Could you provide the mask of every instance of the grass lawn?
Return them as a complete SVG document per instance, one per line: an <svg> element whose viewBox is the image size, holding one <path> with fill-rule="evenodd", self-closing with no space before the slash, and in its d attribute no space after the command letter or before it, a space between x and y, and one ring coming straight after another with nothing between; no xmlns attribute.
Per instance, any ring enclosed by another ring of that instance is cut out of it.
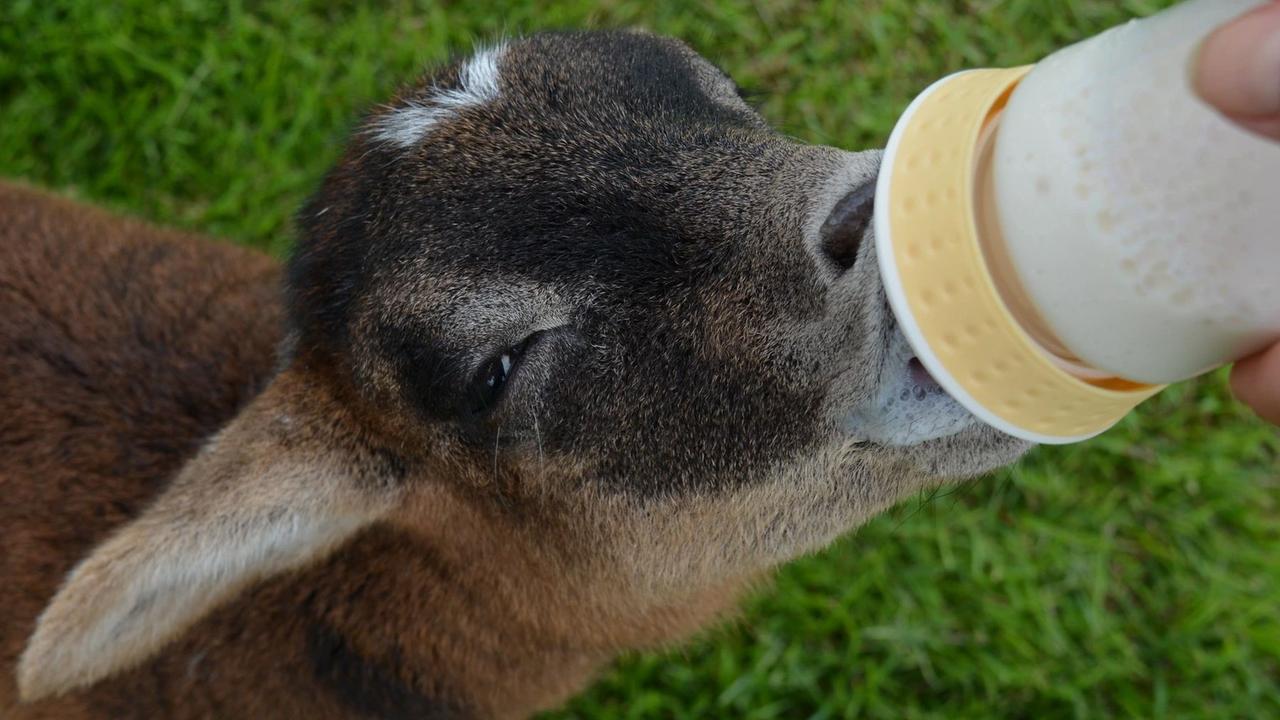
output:
<svg viewBox="0 0 1280 720"><path fill-rule="evenodd" d="M738 622L670 654L631 656L558 717L1020 717L1280 717L1280 541L1277 432L1254 422L1227 398L1220 376L1169 391L1106 436L1080 447L1039 450L1018 468L943 494L911 500L826 551L783 569L772 589L759 593ZM283 254L291 240L290 217L333 159L357 113L425 66L480 39L548 27L641 25L686 39L758 94L765 115L791 135L854 149L882 144L905 102L933 79L962 67L1027 63L1063 44L1167 4L1167 0L630 0L383 2L201 2L193 0L0 0L0 172L173 225L194 228Z"/></svg>

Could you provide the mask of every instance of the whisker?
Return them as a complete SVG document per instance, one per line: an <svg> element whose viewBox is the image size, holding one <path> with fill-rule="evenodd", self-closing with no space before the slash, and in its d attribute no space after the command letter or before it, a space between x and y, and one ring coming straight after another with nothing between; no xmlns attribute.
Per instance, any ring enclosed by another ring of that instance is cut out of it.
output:
<svg viewBox="0 0 1280 720"><path fill-rule="evenodd" d="M493 473L493 478L495 485L499 485L498 465L501 434L502 426L499 425L496 432L493 454L493 463L492 467Z"/></svg>
<svg viewBox="0 0 1280 720"><path fill-rule="evenodd" d="M493 456L493 480L496 496L500 504L505 508L510 508L511 506L504 492L501 478L499 474L499 454L502 426L499 425L496 432Z"/></svg>
<svg viewBox="0 0 1280 720"><path fill-rule="evenodd" d="M545 475L545 459L536 408L533 412L535 435L538 451L540 475Z"/></svg>
<svg viewBox="0 0 1280 720"><path fill-rule="evenodd" d="M905 523L909 521L935 501L941 488L935 487L926 494L922 495L918 495L917 507L899 521L893 528L893 532L897 532Z"/></svg>

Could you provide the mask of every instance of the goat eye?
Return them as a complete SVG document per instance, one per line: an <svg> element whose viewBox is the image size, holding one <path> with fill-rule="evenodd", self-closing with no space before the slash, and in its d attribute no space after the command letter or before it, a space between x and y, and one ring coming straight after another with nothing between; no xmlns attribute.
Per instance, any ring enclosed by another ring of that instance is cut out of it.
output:
<svg viewBox="0 0 1280 720"><path fill-rule="evenodd" d="M510 377L529 348L541 333L534 333L517 345L509 347L486 363L479 374L476 392L479 410L488 410L498 401Z"/></svg>
<svg viewBox="0 0 1280 720"><path fill-rule="evenodd" d="M486 388L492 392L499 390L505 384L507 376L510 372L513 366L513 352L509 350L501 355L499 359L490 363L487 370L485 382Z"/></svg>

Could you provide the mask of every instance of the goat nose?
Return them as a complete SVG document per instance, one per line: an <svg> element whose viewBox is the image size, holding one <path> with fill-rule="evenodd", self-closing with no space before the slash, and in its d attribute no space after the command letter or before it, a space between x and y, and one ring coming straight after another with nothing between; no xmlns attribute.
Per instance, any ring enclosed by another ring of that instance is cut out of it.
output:
<svg viewBox="0 0 1280 720"><path fill-rule="evenodd" d="M821 227L819 233L820 248L824 257L841 273L851 268L855 261L863 238L873 218L876 182L870 181L857 187L839 200Z"/></svg>

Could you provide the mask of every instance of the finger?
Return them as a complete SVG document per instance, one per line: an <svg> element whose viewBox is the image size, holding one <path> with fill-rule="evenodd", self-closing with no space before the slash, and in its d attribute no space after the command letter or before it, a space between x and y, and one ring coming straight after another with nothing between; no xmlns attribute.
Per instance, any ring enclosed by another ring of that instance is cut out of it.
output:
<svg viewBox="0 0 1280 720"><path fill-rule="evenodd" d="M1196 89L1204 99L1224 113L1238 119L1248 120L1253 130L1280 137L1280 77L1280 0L1273 1L1218 29L1204 42L1197 59L1194 77Z"/></svg>
<svg viewBox="0 0 1280 720"><path fill-rule="evenodd" d="M1231 374L1231 387L1236 396L1266 421L1280 425L1280 343L1267 351L1237 363Z"/></svg>

